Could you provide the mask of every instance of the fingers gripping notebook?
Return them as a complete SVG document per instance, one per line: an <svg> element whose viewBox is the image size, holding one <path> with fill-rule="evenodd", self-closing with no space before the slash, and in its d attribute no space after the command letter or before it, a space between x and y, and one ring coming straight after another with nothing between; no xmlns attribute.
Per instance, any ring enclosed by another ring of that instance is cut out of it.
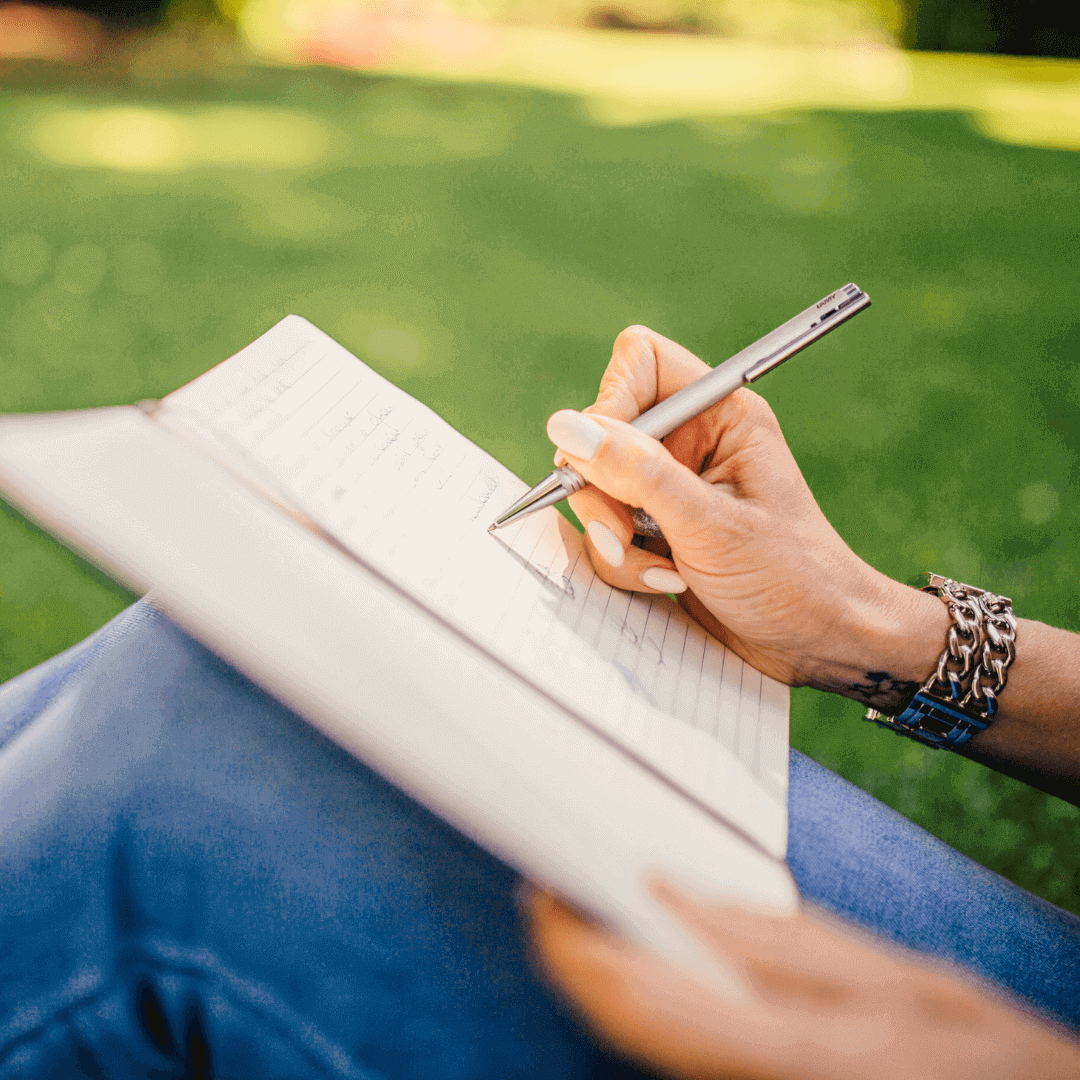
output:
<svg viewBox="0 0 1080 1080"><path fill-rule="evenodd" d="M126 408L0 420L0 488L15 504L124 580L153 593L176 620L354 752L512 864L553 884L667 953L686 952L686 942L641 899L640 870L652 861L709 895L731 895L790 909L796 894L785 868L788 728L788 689L760 674L708 635L669 599L614 590L593 573L578 532L552 507L494 536L486 531L494 510L523 493L525 484L423 405L378 375L307 321L291 315L250 346L145 412Z"/></svg>

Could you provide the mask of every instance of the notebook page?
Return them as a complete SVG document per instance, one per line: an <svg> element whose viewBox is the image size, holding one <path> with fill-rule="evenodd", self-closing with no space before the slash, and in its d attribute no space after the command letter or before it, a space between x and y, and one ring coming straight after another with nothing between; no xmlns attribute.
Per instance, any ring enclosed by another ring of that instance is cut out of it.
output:
<svg viewBox="0 0 1080 1080"><path fill-rule="evenodd" d="M734 900L790 912L797 906L797 890L783 863L744 841L651 770L587 728L577 717L501 664L417 601L275 509L202 452L191 447L135 409L131 407L0 418L0 494L138 592L150 588L169 617L406 792L527 877L546 883L617 929L714 984L699 941L646 893L642 871L658 868L707 902ZM424 656L425 678L416 678L416 656Z"/></svg>
<svg viewBox="0 0 1080 1080"><path fill-rule="evenodd" d="M166 399L167 405L205 418L252 454L340 539L490 651L632 749L635 754L780 857L786 846L787 690L750 668L688 619L670 599L615 591L593 573L578 532L552 507L492 536L486 530L491 518L528 486L427 408L377 374L307 322L292 315L248 348Z"/></svg>

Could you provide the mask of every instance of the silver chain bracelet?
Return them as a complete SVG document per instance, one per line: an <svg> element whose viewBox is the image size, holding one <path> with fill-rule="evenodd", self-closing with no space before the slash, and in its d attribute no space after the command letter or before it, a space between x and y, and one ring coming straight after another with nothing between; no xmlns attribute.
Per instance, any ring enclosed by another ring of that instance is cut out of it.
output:
<svg viewBox="0 0 1080 1080"><path fill-rule="evenodd" d="M912 702L896 717L889 717L871 708L863 718L937 748L959 746L988 725L997 710L999 696L1007 684L1009 668L1015 658L1017 626L1010 599L930 573L922 590L936 593L947 606L951 620L945 648L934 671L917 692Z"/></svg>
<svg viewBox="0 0 1080 1080"><path fill-rule="evenodd" d="M953 622L948 631L946 648L939 660L936 670L921 689L930 693L938 686L949 689L950 697L962 708L973 707L985 717L991 717L997 709L997 697L1007 684L1008 670L1014 659L1017 625L1010 599L936 575L931 575L925 591L936 591L946 604Z"/></svg>

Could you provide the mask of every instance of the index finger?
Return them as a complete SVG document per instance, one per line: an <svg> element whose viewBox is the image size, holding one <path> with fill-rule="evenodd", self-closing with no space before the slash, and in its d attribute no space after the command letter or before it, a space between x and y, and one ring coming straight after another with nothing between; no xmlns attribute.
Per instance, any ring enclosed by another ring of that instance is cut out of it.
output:
<svg viewBox="0 0 1080 1080"><path fill-rule="evenodd" d="M621 332L614 343L612 357L602 378L596 402L583 411L596 413L629 422L645 411L710 371L710 367L686 348L643 325L632 325Z"/></svg>

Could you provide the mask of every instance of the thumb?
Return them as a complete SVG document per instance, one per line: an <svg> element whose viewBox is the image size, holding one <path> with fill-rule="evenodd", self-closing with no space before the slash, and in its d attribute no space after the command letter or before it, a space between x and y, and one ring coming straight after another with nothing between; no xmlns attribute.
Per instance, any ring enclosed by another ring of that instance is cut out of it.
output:
<svg viewBox="0 0 1080 1080"><path fill-rule="evenodd" d="M713 517L725 497L725 493L711 485L675 459L660 441L643 434L623 421L595 414L587 415L570 410L561 410L550 417L547 426L548 436L586 480L620 502L645 509L657 522L670 541L686 531L687 524L702 525Z"/></svg>

